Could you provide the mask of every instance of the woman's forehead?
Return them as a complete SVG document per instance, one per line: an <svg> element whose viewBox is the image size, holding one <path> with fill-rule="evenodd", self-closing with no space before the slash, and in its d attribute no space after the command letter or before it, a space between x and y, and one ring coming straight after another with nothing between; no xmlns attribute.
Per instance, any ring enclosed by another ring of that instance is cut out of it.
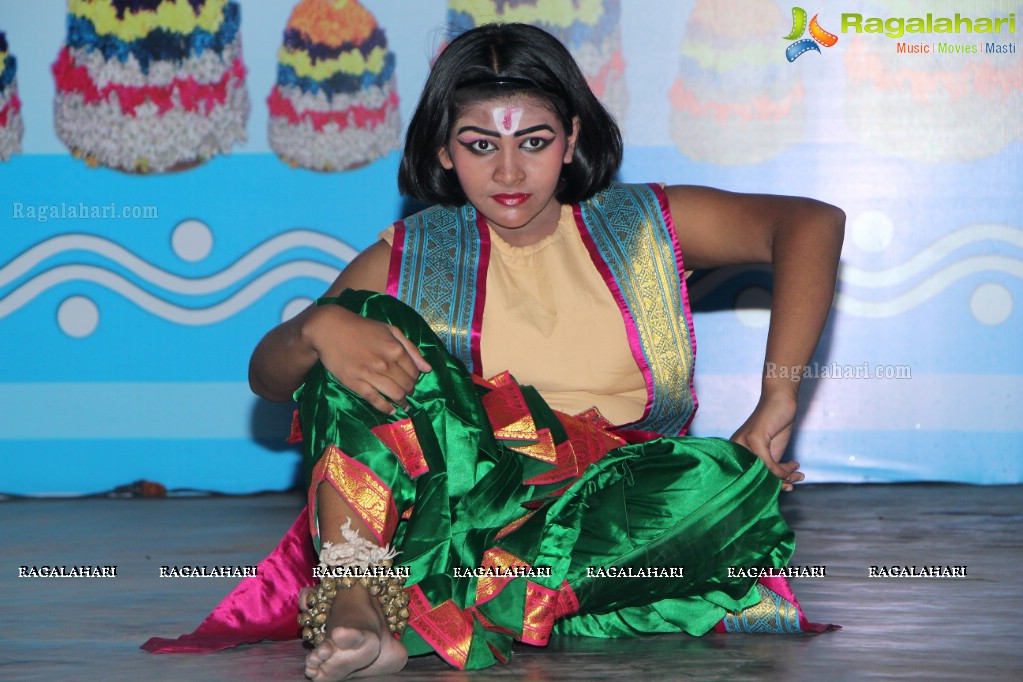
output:
<svg viewBox="0 0 1023 682"><path fill-rule="evenodd" d="M527 94L513 94L513 95L489 98L469 103L462 107L458 115L459 120L473 119L482 120L492 120L496 115L502 120L511 115L519 119L549 119L557 121L557 117L545 101Z"/></svg>

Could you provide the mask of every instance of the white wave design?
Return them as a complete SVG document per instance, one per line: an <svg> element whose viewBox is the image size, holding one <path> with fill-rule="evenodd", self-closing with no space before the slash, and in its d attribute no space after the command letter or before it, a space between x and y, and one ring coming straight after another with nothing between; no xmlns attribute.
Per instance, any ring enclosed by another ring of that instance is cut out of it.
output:
<svg viewBox="0 0 1023 682"><path fill-rule="evenodd" d="M274 237L264 242L223 270L207 277L193 278L179 276L154 266L115 243L101 237L79 234L63 235L52 238L34 246L0 269L0 288L30 271L48 258L71 251L88 251L109 259L145 281L172 293L188 295L204 295L224 290L249 276L272 258L292 248L313 248L318 249L347 263L357 255L358 251L338 239L310 230L294 230Z"/></svg>
<svg viewBox="0 0 1023 682"><path fill-rule="evenodd" d="M84 251L104 257L136 276L145 284L173 294L195 296L223 292L249 278L273 258L291 249L312 248L348 263L359 253L340 240L315 231L300 229L278 235L264 242L221 271L205 277L188 278L160 269L108 239L84 234L61 235L47 240L27 250L0 269L0 287L10 284L55 256L76 251ZM53 287L70 282L89 282L100 285L123 296L145 310L172 322L185 325L204 325L217 323L243 310L275 287L291 279L307 277L321 280L328 284L336 278L339 269L322 263L308 260L295 260L263 272L226 300L205 308L187 308L167 301L117 273L96 265L72 264L57 266L38 274L0 299L0 318L9 315Z"/></svg>
<svg viewBox="0 0 1023 682"><path fill-rule="evenodd" d="M95 266L87 265L69 265L55 267L30 280L0 301L0 319L26 304L48 289L66 282L91 282L105 287L120 294L146 311L178 324L193 326L214 324L231 317L255 302L272 289L290 279L315 277L329 284L337 276L337 269L314 261L300 260L278 266L264 273L224 301L205 308L187 308L167 302L142 289L120 275Z"/></svg>
<svg viewBox="0 0 1023 682"><path fill-rule="evenodd" d="M843 265L841 276L842 282L857 286L876 288L897 285L934 266L957 249L976 242L993 242L1000 241L1023 249L1023 230L1003 225L991 224L978 224L963 228L943 237L904 263L886 270L871 271ZM1001 258L996 255L989 258Z"/></svg>
<svg viewBox="0 0 1023 682"><path fill-rule="evenodd" d="M54 256L71 251L87 251L110 259L145 282L172 293L183 295L206 295L224 291L252 275L272 258L292 248L314 248L348 263L359 253L341 240L310 230L294 230L269 239L221 271L206 277L187 278L162 270L107 239L79 234L57 236L34 246L0 269L0 287L7 285ZM331 283L337 275L337 269L316 261L300 260L281 265L263 273L226 300L205 308L189 308L173 304L147 291L122 276L98 266L81 264L57 266L37 275L0 299L0 319L10 314L51 288L71 281L93 282L118 293L150 313L182 325L203 325L221 322L257 301L263 295L289 279L309 277ZM870 300L839 291L834 305L840 312L860 317L879 318L895 317L927 301L965 277L982 272L1001 272L1023 280L1023 259L1000 255L977 255L964 258L937 271L912 288L888 300ZM995 224L975 224L945 236L905 262L889 269L873 271L844 265L840 274L841 284L873 289L897 285L933 267L956 250L973 243L998 241L1023 248L1023 230ZM736 275L735 269L713 271L694 285L690 293L694 298L708 294ZM746 272L771 271L766 265L747 267Z"/></svg>
<svg viewBox="0 0 1023 682"><path fill-rule="evenodd" d="M1023 258L1003 255L973 255L938 270L910 289L887 300L871 300L840 291L836 298L835 307L841 312L859 317L884 318L897 316L929 300L963 278L978 273L1004 273L1023 280ZM899 285L939 265L941 261L959 249L977 242L999 242L1023 248L1023 230L996 224L977 224L963 228L941 238L902 264L883 270L869 270L843 264L840 273L840 284L870 289L877 289ZM694 284L690 291L692 297L697 298L708 294L739 274L735 269L726 269L710 272ZM770 272L770 266L754 265L742 269L742 273Z"/></svg>
<svg viewBox="0 0 1023 682"><path fill-rule="evenodd" d="M842 312L862 317L879 318L892 317L903 313L917 306L938 294L960 279L979 272L1001 272L1023 279L1023 261L1006 256L975 256L955 263L939 271L908 291L887 301L877 301L862 299L840 292L836 298L835 307Z"/></svg>

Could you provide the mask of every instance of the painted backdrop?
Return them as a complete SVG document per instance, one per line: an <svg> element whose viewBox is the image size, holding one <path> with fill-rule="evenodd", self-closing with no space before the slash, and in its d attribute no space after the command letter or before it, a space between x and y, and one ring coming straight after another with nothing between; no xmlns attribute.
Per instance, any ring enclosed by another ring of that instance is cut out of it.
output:
<svg viewBox="0 0 1023 682"><path fill-rule="evenodd" d="M122 0L0 0L0 493L96 493L143 477L176 488L245 492L290 487L299 473L299 454L286 442L292 407L258 401L246 389L247 354L267 329L306 306L382 228L412 210L396 192L397 146L432 57L450 34L496 17L539 24L556 33L576 54L593 87L623 124L628 147L622 180L706 184L733 190L810 195L843 207L850 218L835 312L802 389L801 432L791 447L811 482L943 480L1011 484L1023 481L1021 313L1015 306L1023 294L1023 6L1016 2L925 2L852 0L797 6L770 0L543 0L289 1L163 0L139 16ZM691 279L698 344L698 435L729 435L756 404L771 280L763 269L698 273Z"/></svg>

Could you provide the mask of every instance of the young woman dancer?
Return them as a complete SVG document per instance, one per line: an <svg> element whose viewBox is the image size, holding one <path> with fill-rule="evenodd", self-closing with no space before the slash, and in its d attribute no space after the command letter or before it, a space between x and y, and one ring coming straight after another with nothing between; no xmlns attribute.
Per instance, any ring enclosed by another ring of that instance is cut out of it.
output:
<svg viewBox="0 0 1023 682"><path fill-rule="evenodd" d="M830 310L843 234L844 213L811 199L733 193L696 186L623 185L613 181L623 153L619 129L590 91L572 57L556 39L531 25L484 25L455 38L435 61L407 133L399 175L400 191L433 207L397 223L347 267L317 304L269 332L252 354L249 378L254 392L272 400L297 399L310 480L309 527L322 564L365 577L325 581L300 596L306 635L315 643L306 660L306 676L317 681L395 672L413 655L434 651L458 668L477 668L508 660L513 640L544 645L552 632L606 637L717 630L820 630L804 619L783 577L730 577L729 567L784 567L792 555L794 537L777 510L777 493L803 479L796 462L782 462L797 409L797 382L764 376L759 403L728 441L684 436L697 405L691 384L695 346L684 271L753 262L773 265L774 291L765 363L790 366L808 363ZM392 562L380 549L389 545L399 552Z"/></svg>

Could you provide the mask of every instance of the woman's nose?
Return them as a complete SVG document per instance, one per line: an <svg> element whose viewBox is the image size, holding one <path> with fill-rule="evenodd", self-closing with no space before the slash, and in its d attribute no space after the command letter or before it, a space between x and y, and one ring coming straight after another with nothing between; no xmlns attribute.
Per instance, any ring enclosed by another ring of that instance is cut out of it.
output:
<svg viewBox="0 0 1023 682"><path fill-rule="evenodd" d="M525 175L522 160L518 153L518 149L513 147L512 149L503 149L498 152L498 156L494 174L494 179L503 184L513 184L523 179Z"/></svg>

